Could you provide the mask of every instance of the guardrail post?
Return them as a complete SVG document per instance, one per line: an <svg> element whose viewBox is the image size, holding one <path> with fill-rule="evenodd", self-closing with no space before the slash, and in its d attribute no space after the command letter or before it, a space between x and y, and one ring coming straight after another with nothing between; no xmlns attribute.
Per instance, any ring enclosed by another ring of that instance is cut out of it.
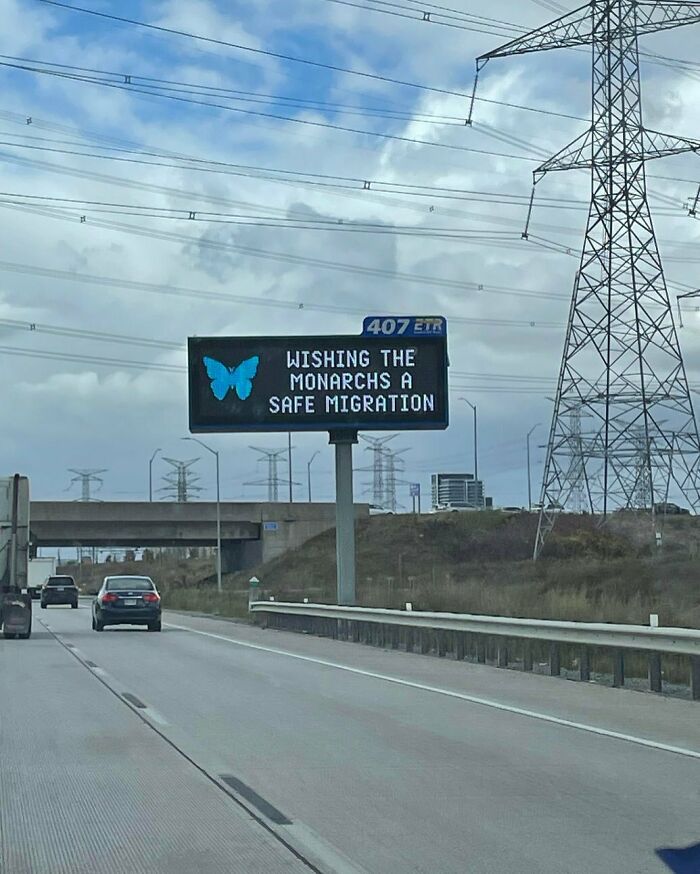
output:
<svg viewBox="0 0 700 874"><path fill-rule="evenodd" d="M662 676L661 657L660 653L653 652L649 654L648 667L648 672L650 691L660 693L662 692Z"/></svg>
<svg viewBox="0 0 700 874"><path fill-rule="evenodd" d="M428 630L421 628L419 632L419 636L420 654L426 654L430 653L431 649L431 645L430 636Z"/></svg>
<svg viewBox="0 0 700 874"><path fill-rule="evenodd" d="M483 635L477 635L476 640L476 654L477 662L481 664L486 664L486 640Z"/></svg>
<svg viewBox="0 0 700 874"><path fill-rule="evenodd" d="M551 676L560 676L561 668L561 654L559 645L555 642L549 644L549 650L548 671Z"/></svg>
<svg viewBox="0 0 700 874"><path fill-rule="evenodd" d="M445 657L447 649L446 639L446 635L444 631L438 630L436 633L436 645L437 653L438 657Z"/></svg>
<svg viewBox="0 0 700 874"><path fill-rule="evenodd" d="M624 654L622 650L613 650L613 687L620 687L624 686Z"/></svg>
<svg viewBox="0 0 700 874"><path fill-rule="evenodd" d="M700 656L690 656L690 688L692 700L700 701Z"/></svg>
<svg viewBox="0 0 700 874"><path fill-rule="evenodd" d="M533 668L533 662L532 649L531 645L529 641L525 640L523 643L523 671L527 672L531 672Z"/></svg>
<svg viewBox="0 0 700 874"><path fill-rule="evenodd" d="M503 639L498 639L497 644L497 656L496 660L498 668L508 668L508 652L507 641Z"/></svg>
<svg viewBox="0 0 700 874"><path fill-rule="evenodd" d="M588 648L585 647L581 649L579 656L579 668L578 672L579 680L583 682L590 682L590 653Z"/></svg>
<svg viewBox="0 0 700 874"><path fill-rule="evenodd" d="M465 659L465 640L463 632L454 632L453 639L453 652L455 660L462 661Z"/></svg>
<svg viewBox="0 0 700 874"><path fill-rule="evenodd" d="M399 648L400 636L400 627L397 625L392 625L391 628L391 648L395 650Z"/></svg>
<svg viewBox="0 0 700 874"><path fill-rule="evenodd" d="M406 652L410 653L414 651L414 632L412 628L406 626L405 633L405 644Z"/></svg>

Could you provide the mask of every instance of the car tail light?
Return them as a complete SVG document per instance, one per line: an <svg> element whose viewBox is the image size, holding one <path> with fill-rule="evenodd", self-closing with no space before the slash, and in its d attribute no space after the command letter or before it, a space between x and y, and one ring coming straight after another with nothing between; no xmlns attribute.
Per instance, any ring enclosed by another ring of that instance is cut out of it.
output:
<svg viewBox="0 0 700 874"><path fill-rule="evenodd" d="M102 603L113 603L118 601L118 595L114 593L106 592L102 597Z"/></svg>
<svg viewBox="0 0 700 874"><path fill-rule="evenodd" d="M157 603L160 599L159 594L152 592L147 592L142 596L144 602L153 603Z"/></svg>

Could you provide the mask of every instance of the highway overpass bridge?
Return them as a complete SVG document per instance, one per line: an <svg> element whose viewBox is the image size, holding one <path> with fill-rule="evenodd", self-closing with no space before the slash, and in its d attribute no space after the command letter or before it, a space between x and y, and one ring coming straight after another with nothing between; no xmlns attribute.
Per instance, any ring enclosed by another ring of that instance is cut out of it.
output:
<svg viewBox="0 0 700 874"><path fill-rule="evenodd" d="M114 502L32 501L30 510L32 547L79 547L215 546L216 542L216 502ZM281 503L221 502L222 565L226 572L246 569L299 546L312 537L335 526L335 505L331 503ZM356 511L358 518L369 516L369 504L357 504Z"/></svg>

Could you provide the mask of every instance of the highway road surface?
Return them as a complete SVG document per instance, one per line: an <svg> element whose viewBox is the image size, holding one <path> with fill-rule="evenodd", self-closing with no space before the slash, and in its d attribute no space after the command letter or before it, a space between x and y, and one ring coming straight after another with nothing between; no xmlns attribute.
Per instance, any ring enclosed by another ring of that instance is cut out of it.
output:
<svg viewBox="0 0 700 874"><path fill-rule="evenodd" d="M700 706L696 703L536 676L171 613L160 635L130 628L92 632L88 605L78 609L36 610L31 641L0 641L0 870L9 874L101 874L105 872L241 872L245 874L316 871L343 874L574 874L667 872L654 850L700 843Z"/></svg>

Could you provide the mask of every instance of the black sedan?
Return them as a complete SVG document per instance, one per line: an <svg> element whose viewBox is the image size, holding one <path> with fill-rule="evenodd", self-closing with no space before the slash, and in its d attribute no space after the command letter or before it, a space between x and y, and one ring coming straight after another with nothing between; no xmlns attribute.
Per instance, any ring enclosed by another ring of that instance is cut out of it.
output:
<svg viewBox="0 0 700 874"><path fill-rule="evenodd" d="M102 586L93 603L92 612L92 629L101 633L107 625L146 625L149 631L161 632L161 600L154 583L149 576L105 576Z"/></svg>
<svg viewBox="0 0 700 874"><path fill-rule="evenodd" d="M78 609L78 603L79 591L72 576L65 575L49 576L41 591L41 596L40 605L43 610L49 605L69 605L74 609Z"/></svg>

